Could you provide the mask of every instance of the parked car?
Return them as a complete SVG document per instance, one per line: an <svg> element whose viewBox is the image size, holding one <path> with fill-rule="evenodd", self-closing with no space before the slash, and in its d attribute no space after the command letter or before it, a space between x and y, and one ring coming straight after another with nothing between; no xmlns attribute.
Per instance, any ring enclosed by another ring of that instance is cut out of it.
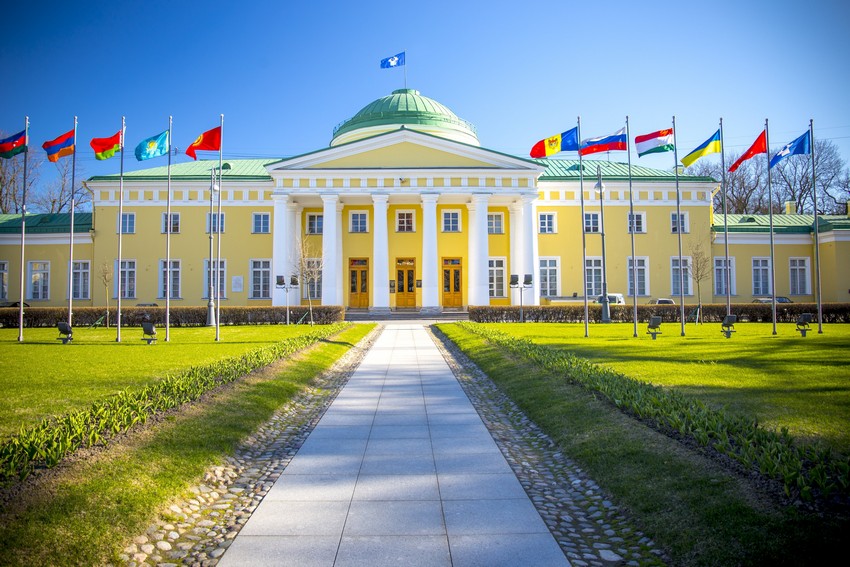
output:
<svg viewBox="0 0 850 567"><path fill-rule="evenodd" d="M6 307L9 308L16 308L20 306L20 302L19 301L15 301L13 302L0 302L0 308ZM25 307L29 307L28 303L24 302L23 306Z"/></svg>
<svg viewBox="0 0 850 567"><path fill-rule="evenodd" d="M623 294L615 293L608 293L608 300L609 304L625 304L625 300ZM599 295L595 301L595 303L602 303L603 296Z"/></svg>
<svg viewBox="0 0 850 567"><path fill-rule="evenodd" d="M771 297L755 297L752 302L755 303L771 303L772 301ZM794 302L787 297L781 296L776 296L776 303L792 303Z"/></svg>
<svg viewBox="0 0 850 567"><path fill-rule="evenodd" d="M672 299L666 298L652 298L648 303L648 304L655 305L675 305L675 303Z"/></svg>

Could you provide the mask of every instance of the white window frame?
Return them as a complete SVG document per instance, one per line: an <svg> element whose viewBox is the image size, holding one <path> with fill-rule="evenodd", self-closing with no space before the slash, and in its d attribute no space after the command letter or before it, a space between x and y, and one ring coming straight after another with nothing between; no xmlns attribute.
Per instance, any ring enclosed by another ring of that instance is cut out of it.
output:
<svg viewBox="0 0 850 567"><path fill-rule="evenodd" d="M681 256L683 265L679 266L679 256L672 256L670 262L670 268L671 296L679 296L680 294L678 289L680 281L678 270L683 268L685 276L683 280L685 289L682 295L689 296L693 296L693 284L691 271L692 259L690 256Z"/></svg>
<svg viewBox="0 0 850 567"><path fill-rule="evenodd" d="M306 213L305 234L310 235L323 235L324 217L324 213Z"/></svg>
<svg viewBox="0 0 850 567"><path fill-rule="evenodd" d="M458 233L462 232L462 215L460 210L456 209L446 209L441 212L441 228L443 233Z"/></svg>
<svg viewBox="0 0 850 567"><path fill-rule="evenodd" d="M322 272L317 270L318 267L322 265L322 258L305 258L305 264L311 272L318 273L318 277L314 280L310 280L307 276L302 277L302 299L321 300L322 294Z"/></svg>
<svg viewBox="0 0 850 567"><path fill-rule="evenodd" d="M500 212L494 213L487 213L488 227L488 234L504 234L504 214Z"/></svg>
<svg viewBox="0 0 850 567"><path fill-rule="evenodd" d="M583 273L585 292L588 298L602 296L602 257L587 256ZM592 284L593 288L589 288L588 284Z"/></svg>
<svg viewBox="0 0 850 567"><path fill-rule="evenodd" d="M50 271L51 273L50 261L43 260L27 261L27 299L35 301L50 301ZM38 284L36 285L36 276L38 276ZM38 289L38 296L36 297L36 289Z"/></svg>
<svg viewBox="0 0 850 567"><path fill-rule="evenodd" d="M211 233L215 234L222 233L222 234L226 232L226 212L221 212L219 218L219 212L212 213L206 212L206 232L207 234ZM212 223L212 219L217 219L221 222ZM212 231L211 230L211 224L216 224L216 226L212 226ZM219 228L220 223L220 231L215 230Z"/></svg>
<svg viewBox="0 0 850 567"><path fill-rule="evenodd" d="M490 257L488 260L488 289L490 298L507 298L507 288L506 271L507 261L506 257Z"/></svg>
<svg viewBox="0 0 850 567"><path fill-rule="evenodd" d="M87 260L75 260L71 271L72 277L72 282L71 291L73 295L73 299L84 300L88 300L91 298L90 293L91 278L90 269L90 262Z"/></svg>
<svg viewBox="0 0 850 567"><path fill-rule="evenodd" d="M600 212L588 212L586 211L584 215L584 229L585 233L590 234L597 234L601 232L600 216Z"/></svg>
<svg viewBox="0 0 850 567"><path fill-rule="evenodd" d="M637 276L638 282L637 297L643 297L650 296L650 281L649 256L639 256L635 257L627 256L627 268L628 272L627 277L627 296L634 296L634 285L632 265L634 260L636 260L637 268ZM640 289L641 273L643 277L643 290Z"/></svg>
<svg viewBox="0 0 850 567"><path fill-rule="evenodd" d="M122 299L136 299L137 275L137 263L135 259L122 258L121 263L125 265L126 269L119 265L118 259L115 260L114 273L118 275L114 278L113 287L113 298L118 298L119 283L126 271L127 276L126 280L127 284L123 286L121 291L123 292ZM130 276L132 273L132 279Z"/></svg>
<svg viewBox="0 0 850 567"><path fill-rule="evenodd" d="M8 261L0 261L0 299L8 299Z"/></svg>
<svg viewBox="0 0 850 567"><path fill-rule="evenodd" d="M726 256L715 256L713 260L713 277L714 295L719 296L726 296L725 286L726 284L725 277L725 273L726 269L724 265L726 260ZM729 256L729 267L730 295L736 295L736 272L735 257Z"/></svg>
<svg viewBox="0 0 850 567"><path fill-rule="evenodd" d="M680 220L679 225L682 229L682 234L687 234L690 232L689 227L689 213L686 211L680 213ZM677 230L676 217L677 214L674 210L671 214L670 218L671 234L677 234Z"/></svg>
<svg viewBox="0 0 850 567"><path fill-rule="evenodd" d="M250 287L249 299L256 300L264 300L271 299L272 275L272 260L268 258L255 258L250 260L249 259ZM259 284L260 285L259 296L256 289L258 275L260 279ZM265 274L265 282L262 280Z"/></svg>
<svg viewBox="0 0 850 567"><path fill-rule="evenodd" d="M170 299L181 299L181 260L172 258L171 261L171 269L169 270L171 277L170 281L171 285L169 290L170 294ZM158 299L165 299L165 285L166 259L160 259L158 263Z"/></svg>
<svg viewBox="0 0 850 567"><path fill-rule="evenodd" d="M219 289L212 292L217 293L221 299L227 299L227 291L226 287L227 275L227 260L222 258L219 262L219 269L217 274L213 274L213 279L218 279ZM205 258L203 262L203 299L209 299L209 288L210 262L209 258ZM213 270L215 273L216 259L212 260Z"/></svg>
<svg viewBox="0 0 850 567"><path fill-rule="evenodd" d="M538 273L540 285L540 297L551 297L559 295L560 275L560 257L539 257Z"/></svg>
<svg viewBox="0 0 850 567"><path fill-rule="evenodd" d="M557 233L557 216L555 212L538 212L538 234L553 234Z"/></svg>
<svg viewBox="0 0 850 567"><path fill-rule="evenodd" d="M395 228L396 233L416 233L416 215L414 210L396 210L395 219ZM410 230L400 230L402 227L400 222L402 215L410 215Z"/></svg>
<svg viewBox="0 0 850 567"><path fill-rule="evenodd" d="M271 224L271 215L267 212L252 212L252 224L251 228L252 234L270 234Z"/></svg>
<svg viewBox="0 0 850 567"><path fill-rule="evenodd" d="M369 211L365 210L353 210L349 212L349 233L362 234L369 232ZM355 216L363 218L363 230L355 230L355 228L361 228L359 221L355 221Z"/></svg>
<svg viewBox="0 0 850 567"><path fill-rule="evenodd" d="M127 234L135 234L135 220L136 212L124 212L118 217L118 221L116 229L116 233Z"/></svg>
<svg viewBox="0 0 850 567"><path fill-rule="evenodd" d="M810 265L810 261L809 257L789 257L789 295L811 295L811 290ZM802 291L796 287L800 284L804 285ZM795 272L802 272L802 277L799 273L795 278Z"/></svg>
<svg viewBox="0 0 850 567"><path fill-rule="evenodd" d="M637 221L636 229L638 229L633 232L636 234L643 234L647 233L646 220L646 213L642 211L634 211L634 217ZM632 234L634 224L632 217L632 213L627 213L627 228L628 234Z"/></svg>
<svg viewBox="0 0 850 567"><path fill-rule="evenodd" d="M171 234L180 234L180 212L171 212L172 222L172 227ZM166 234L166 222L167 213L163 212L161 215L161 234ZM174 229L176 224L176 230Z"/></svg>
<svg viewBox="0 0 850 567"><path fill-rule="evenodd" d="M770 257L752 257L751 261L752 295L759 296L772 295L771 286L771 280L770 276L771 270ZM762 272L760 276L756 278L756 269ZM757 282L761 282L762 286L757 288ZM758 261L758 266L755 265Z"/></svg>

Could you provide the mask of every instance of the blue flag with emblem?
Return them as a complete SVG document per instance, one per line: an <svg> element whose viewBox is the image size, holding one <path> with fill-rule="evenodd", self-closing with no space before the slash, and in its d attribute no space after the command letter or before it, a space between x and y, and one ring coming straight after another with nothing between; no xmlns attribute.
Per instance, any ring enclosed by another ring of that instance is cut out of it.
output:
<svg viewBox="0 0 850 567"><path fill-rule="evenodd" d="M165 155L169 152L170 148L169 131L167 130L159 134L144 140L135 147L135 156L138 161L142 161L160 156Z"/></svg>
<svg viewBox="0 0 850 567"><path fill-rule="evenodd" d="M769 164L769 168L773 167L780 161L787 156L801 154L811 154L811 148L810 131L807 131L798 138L787 144L772 157Z"/></svg>
<svg viewBox="0 0 850 567"><path fill-rule="evenodd" d="M380 60L380 68L385 69L393 68L403 66L405 65L405 53L404 51L397 54L387 58Z"/></svg>

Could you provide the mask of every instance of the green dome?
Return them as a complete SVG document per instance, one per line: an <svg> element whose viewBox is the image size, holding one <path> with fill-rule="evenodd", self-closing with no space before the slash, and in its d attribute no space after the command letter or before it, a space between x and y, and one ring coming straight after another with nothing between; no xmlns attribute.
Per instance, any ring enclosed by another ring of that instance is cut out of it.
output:
<svg viewBox="0 0 850 567"><path fill-rule="evenodd" d="M339 124L334 130L331 146L363 138L404 127L475 145L479 144L474 126L456 115L449 109L437 101L421 95L416 89L399 89L384 97L380 98L365 106L353 117Z"/></svg>

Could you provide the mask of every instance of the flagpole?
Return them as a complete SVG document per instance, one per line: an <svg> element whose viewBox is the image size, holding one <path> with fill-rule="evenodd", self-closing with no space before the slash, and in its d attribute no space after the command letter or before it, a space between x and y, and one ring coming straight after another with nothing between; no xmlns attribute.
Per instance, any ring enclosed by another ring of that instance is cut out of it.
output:
<svg viewBox="0 0 850 567"><path fill-rule="evenodd" d="M123 292L122 285L122 245L123 223L123 181L124 159L125 135L125 117L122 115L121 142L120 171L119 178L119 205L118 228L118 245L117 286L117 306L116 325L117 329L116 336L116 342L121 342L121 301Z"/></svg>
<svg viewBox="0 0 850 567"><path fill-rule="evenodd" d="M586 273L586 236L584 224L585 212L583 185L583 170L581 148L581 120L579 115L577 121L577 139L579 142L579 164L581 220L579 224L581 228L582 238L582 268L581 277L583 289L584 317L584 330L586 339L589 335L588 330L589 310L588 305Z"/></svg>
<svg viewBox="0 0 850 567"><path fill-rule="evenodd" d="M729 245L728 222L728 209L725 160L725 149L723 135L723 120L721 116L719 124L721 148L722 186L723 212L724 214L724 237L725 259L725 275L727 315L731 315L731 268L729 264Z"/></svg>
<svg viewBox="0 0 850 567"><path fill-rule="evenodd" d="M631 241L632 272L633 286L633 337L637 339L638 333L637 334L638 317L637 303L638 287L637 280L635 240L636 222L634 211L634 205L632 181L632 172L630 152L630 134L629 117L627 114L626 119L626 135L628 163L629 189L629 205Z"/></svg>
<svg viewBox="0 0 850 567"><path fill-rule="evenodd" d="M215 294L216 306L216 329L215 340L220 342L220 311L221 291L220 287L221 273L221 224L222 218L221 214L223 189L222 185L223 149L223 130L224 116L222 112L220 118L221 140L219 146L219 166L218 170L219 184L216 229L217 248L216 263L216 268L215 272L216 276Z"/></svg>
<svg viewBox="0 0 850 567"><path fill-rule="evenodd" d="M677 149L676 126L675 114L672 120L673 127L674 149L674 167L676 195L676 209L677 213L676 223L678 242L678 262L680 286L680 308L681 330L681 336L685 336L685 317L684 294L684 271L682 263L682 242L681 201L681 197L679 187L678 162Z"/></svg>
<svg viewBox="0 0 850 567"><path fill-rule="evenodd" d="M28 139L29 117L25 116L24 161L22 196L21 242L20 279L19 325L19 332L18 341L23 343L23 327L25 287L25 243L26 221L27 170L28 158Z"/></svg>
<svg viewBox="0 0 850 567"><path fill-rule="evenodd" d="M407 68L406 61L406 49L403 51L405 55L405 61L403 66L404 68L404 88L407 89L407 85L406 68Z"/></svg>
<svg viewBox="0 0 850 567"><path fill-rule="evenodd" d="M811 146L812 178L812 185L814 204L814 224L815 246L815 261L816 267L815 271L816 277L816 296L818 315L818 333L823 335L822 316L821 272L821 266L819 258L819 232L818 209L815 164L815 147L813 129L813 120L810 118L809 133L809 139Z"/></svg>
<svg viewBox="0 0 850 567"><path fill-rule="evenodd" d="M167 206L165 227L166 233L166 267L164 277L164 290L166 303L165 322L166 332L165 339L166 343L170 341L170 308L171 286L171 276L172 272L170 248L171 242L172 223L171 200L171 162L172 130L173 116L170 115L168 129L168 153L167 176Z"/></svg>
<svg viewBox="0 0 850 567"><path fill-rule="evenodd" d="M70 327L72 323L73 287L74 259L74 237L75 193L75 167L78 117L74 116L74 132L73 137L74 151L72 155L72 169L71 192L69 250L68 288L68 315L67 322Z"/></svg>
<svg viewBox="0 0 850 567"><path fill-rule="evenodd" d="M770 151L768 125L768 120L766 117L765 122L765 151L767 163L768 202L769 224L770 263L770 275L772 314L772 334L776 336L777 316L776 301L775 278L775 270L774 261L775 257L774 248L774 236L773 213L772 209L773 205L771 177L770 170Z"/></svg>

